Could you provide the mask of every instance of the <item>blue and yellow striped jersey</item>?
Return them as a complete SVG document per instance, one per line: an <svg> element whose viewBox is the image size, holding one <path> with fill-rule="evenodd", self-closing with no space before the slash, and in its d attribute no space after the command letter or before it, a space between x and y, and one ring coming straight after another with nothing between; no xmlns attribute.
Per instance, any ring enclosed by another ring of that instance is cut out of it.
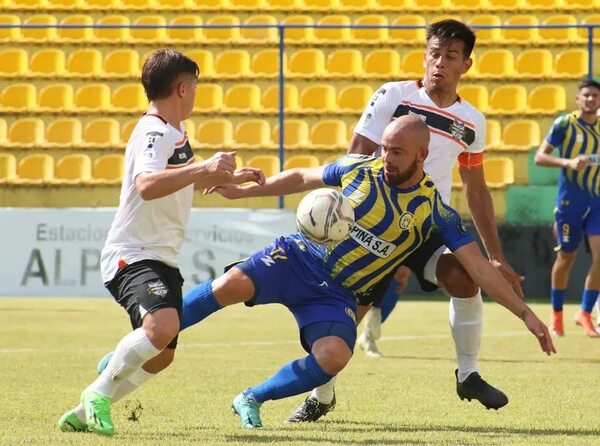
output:
<svg viewBox="0 0 600 446"><path fill-rule="evenodd" d="M323 179L328 186L341 186L343 194L351 201L355 214L355 225L349 237L342 241L327 245L320 245L306 241L310 251L322 259L323 267L334 280L356 294L368 295L375 285L396 269L398 265L427 240L435 228L439 230L447 246L454 250L472 241L472 237L466 230L457 212L443 202L430 177L426 175L418 184L402 190L384 180L382 158L357 155L348 155L325 167Z"/></svg>
<svg viewBox="0 0 600 446"><path fill-rule="evenodd" d="M573 112L556 119L545 140L559 150L559 156L571 159L581 155L594 155L599 153L600 133L600 122L598 121L593 125L588 124L579 118L579 112ZM591 164L580 172L569 169L563 168L561 173L559 185L559 196L566 200L569 193L579 193L583 191L594 197L600 197L600 164Z"/></svg>

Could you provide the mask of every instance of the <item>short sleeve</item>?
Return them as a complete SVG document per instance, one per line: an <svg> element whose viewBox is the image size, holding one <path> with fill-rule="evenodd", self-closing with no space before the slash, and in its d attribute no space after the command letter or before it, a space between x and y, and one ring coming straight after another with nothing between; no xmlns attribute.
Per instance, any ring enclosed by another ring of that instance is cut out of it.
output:
<svg viewBox="0 0 600 446"><path fill-rule="evenodd" d="M459 248L469 243L474 241L473 236L469 233L457 211L448 205L444 204L438 192L436 192L435 198L433 203L432 214L433 224L438 230L446 246L453 252Z"/></svg>
<svg viewBox="0 0 600 446"><path fill-rule="evenodd" d="M342 157L332 163L325 165L322 179L325 184L331 186L342 186L342 177L359 165L374 159L373 157L364 155L351 154Z"/></svg>
<svg viewBox="0 0 600 446"><path fill-rule="evenodd" d="M550 129L548 134L545 139L549 144L556 148L560 148L565 138L566 132L569 122L568 115L564 115L556 119Z"/></svg>
<svg viewBox="0 0 600 446"><path fill-rule="evenodd" d="M172 155L174 148L163 132L156 130L148 130L144 136L140 138L135 155L133 174L134 180L140 173L147 172L157 172L165 170L168 163L168 159Z"/></svg>
<svg viewBox="0 0 600 446"><path fill-rule="evenodd" d="M377 144L381 144L381 139L385 128L392 120L395 110L399 103L396 90L391 88L392 83L386 83L377 90L372 96L354 130L354 132L367 138Z"/></svg>
<svg viewBox="0 0 600 446"><path fill-rule="evenodd" d="M482 153L485 148L486 135L487 131L486 124L486 120L483 114L477 113L474 119L475 133L475 137L473 143L472 142L466 150L470 153Z"/></svg>

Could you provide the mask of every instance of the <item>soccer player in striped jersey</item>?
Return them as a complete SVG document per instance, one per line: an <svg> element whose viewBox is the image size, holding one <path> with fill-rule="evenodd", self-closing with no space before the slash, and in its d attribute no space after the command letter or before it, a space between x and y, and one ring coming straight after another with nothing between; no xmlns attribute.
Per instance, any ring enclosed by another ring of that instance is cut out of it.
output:
<svg viewBox="0 0 600 446"><path fill-rule="evenodd" d="M598 298L600 287L600 125L596 113L600 107L600 83L592 80L584 80L579 84L576 99L578 111L557 118L547 136L538 149L535 160L537 165L561 168L561 172L554 216L557 241L557 255L552 269L551 280L551 302L553 310L552 328L555 335L564 336L563 305L565 292L568 282L570 270L575 260L576 252L582 236L586 237L592 259L592 263L586 277L580 308L575 317L575 322L582 327L589 337L600 337L591 319L591 311ZM559 155L552 155L555 150Z"/></svg>
<svg viewBox="0 0 600 446"><path fill-rule="evenodd" d="M240 303L248 305L279 303L285 305L294 315L300 330L300 340L308 355L286 364L269 379L240 393L233 401L233 409L239 415L244 428L261 427L260 408L264 402L303 393L329 381L344 368L351 357L356 337L356 318L361 316L400 264L410 266L419 277L423 271L419 248L440 237L455 254L445 258L447 275L439 280L445 284L460 282L476 289L474 282L485 288L489 295L523 320L530 331L538 338L542 350L549 354L555 350L545 325L515 293L507 281L483 256L454 209L444 204L430 177L423 172L423 164L428 153L429 131L421 119L414 116L404 116L389 124L384 131L382 158L352 154L324 167L288 170L267 179L264 186L220 186L214 189L227 198L274 196L301 192L327 185L340 187L355 209L355 227L347 238L339 242L322 245L311 242L300 233L278 238L269 246L229 269L223 276L199 285L184 297L182 313L182 329L197 323L224 306ZM357 315L356 300L363 305Z"/></svg>

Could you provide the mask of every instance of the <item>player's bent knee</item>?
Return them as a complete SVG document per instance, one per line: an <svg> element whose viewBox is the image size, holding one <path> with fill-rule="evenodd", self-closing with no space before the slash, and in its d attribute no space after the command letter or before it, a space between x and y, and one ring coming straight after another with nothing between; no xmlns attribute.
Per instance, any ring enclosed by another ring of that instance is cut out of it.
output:
<svg viewBox="0 0 600 446"><path fill-rule="evenodd" d="M234 267L221 276L213 280L212 285L213 293L217 301L222 307L245 302L254 297L255 291L255 287L253 281L245 272L238 268Z"/></svg>
<svg viewBox="0 0 600 446"><path fill-rule="evenodd" d="M478 290L477 286L464 268L454 256L447 255L443 255L438 262L437 269L437 276L439 285L447 291L452 296L464 298L469 298L475 295Z"/></svg>
<svg viewBox="0 0 600 446"><path fill-rule="evenodd" d="M336 336L327 336L314 342L312 352L320 366L327 373L331 375L337 375L346 365L352 356L352 352L344 339Z"/></svg>
<svg viewBox="0 0 600 446"><path fill-rule="evenodd" d="M176 337L179 332L180 327L179 318L176 308L163 308L151 313L145 315L143 322L143 326L147 336L155 347L161 350L165 349L170 342Z"/></svg>

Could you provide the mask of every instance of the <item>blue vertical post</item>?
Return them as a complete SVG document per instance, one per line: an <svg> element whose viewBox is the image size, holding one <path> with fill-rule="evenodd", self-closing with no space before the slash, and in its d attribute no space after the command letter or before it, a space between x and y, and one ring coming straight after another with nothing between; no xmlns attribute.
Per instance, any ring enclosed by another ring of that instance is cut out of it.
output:
<svg viewBox="0 0 600 446"><path fill-rule="evenodd" d="M283 171L284 161L284 110L285 106L284 102L285 98L284 91L284 49L285 51L284 34L285 28L282 24L278 26L279 32L279 117L278 115L279 123L279 161L280 171ZM280 210L284 208L284 196L279 196L278 202Z"/></svg>
<svg viewBox="0 0 600 446"><path fill-rule="evenodd" d="M596 29L592 26L588 26L587 28L588 34L588 42L587 46L588 52L588 79L592 79L593 77L593 41L594 29Z"/></svg>

